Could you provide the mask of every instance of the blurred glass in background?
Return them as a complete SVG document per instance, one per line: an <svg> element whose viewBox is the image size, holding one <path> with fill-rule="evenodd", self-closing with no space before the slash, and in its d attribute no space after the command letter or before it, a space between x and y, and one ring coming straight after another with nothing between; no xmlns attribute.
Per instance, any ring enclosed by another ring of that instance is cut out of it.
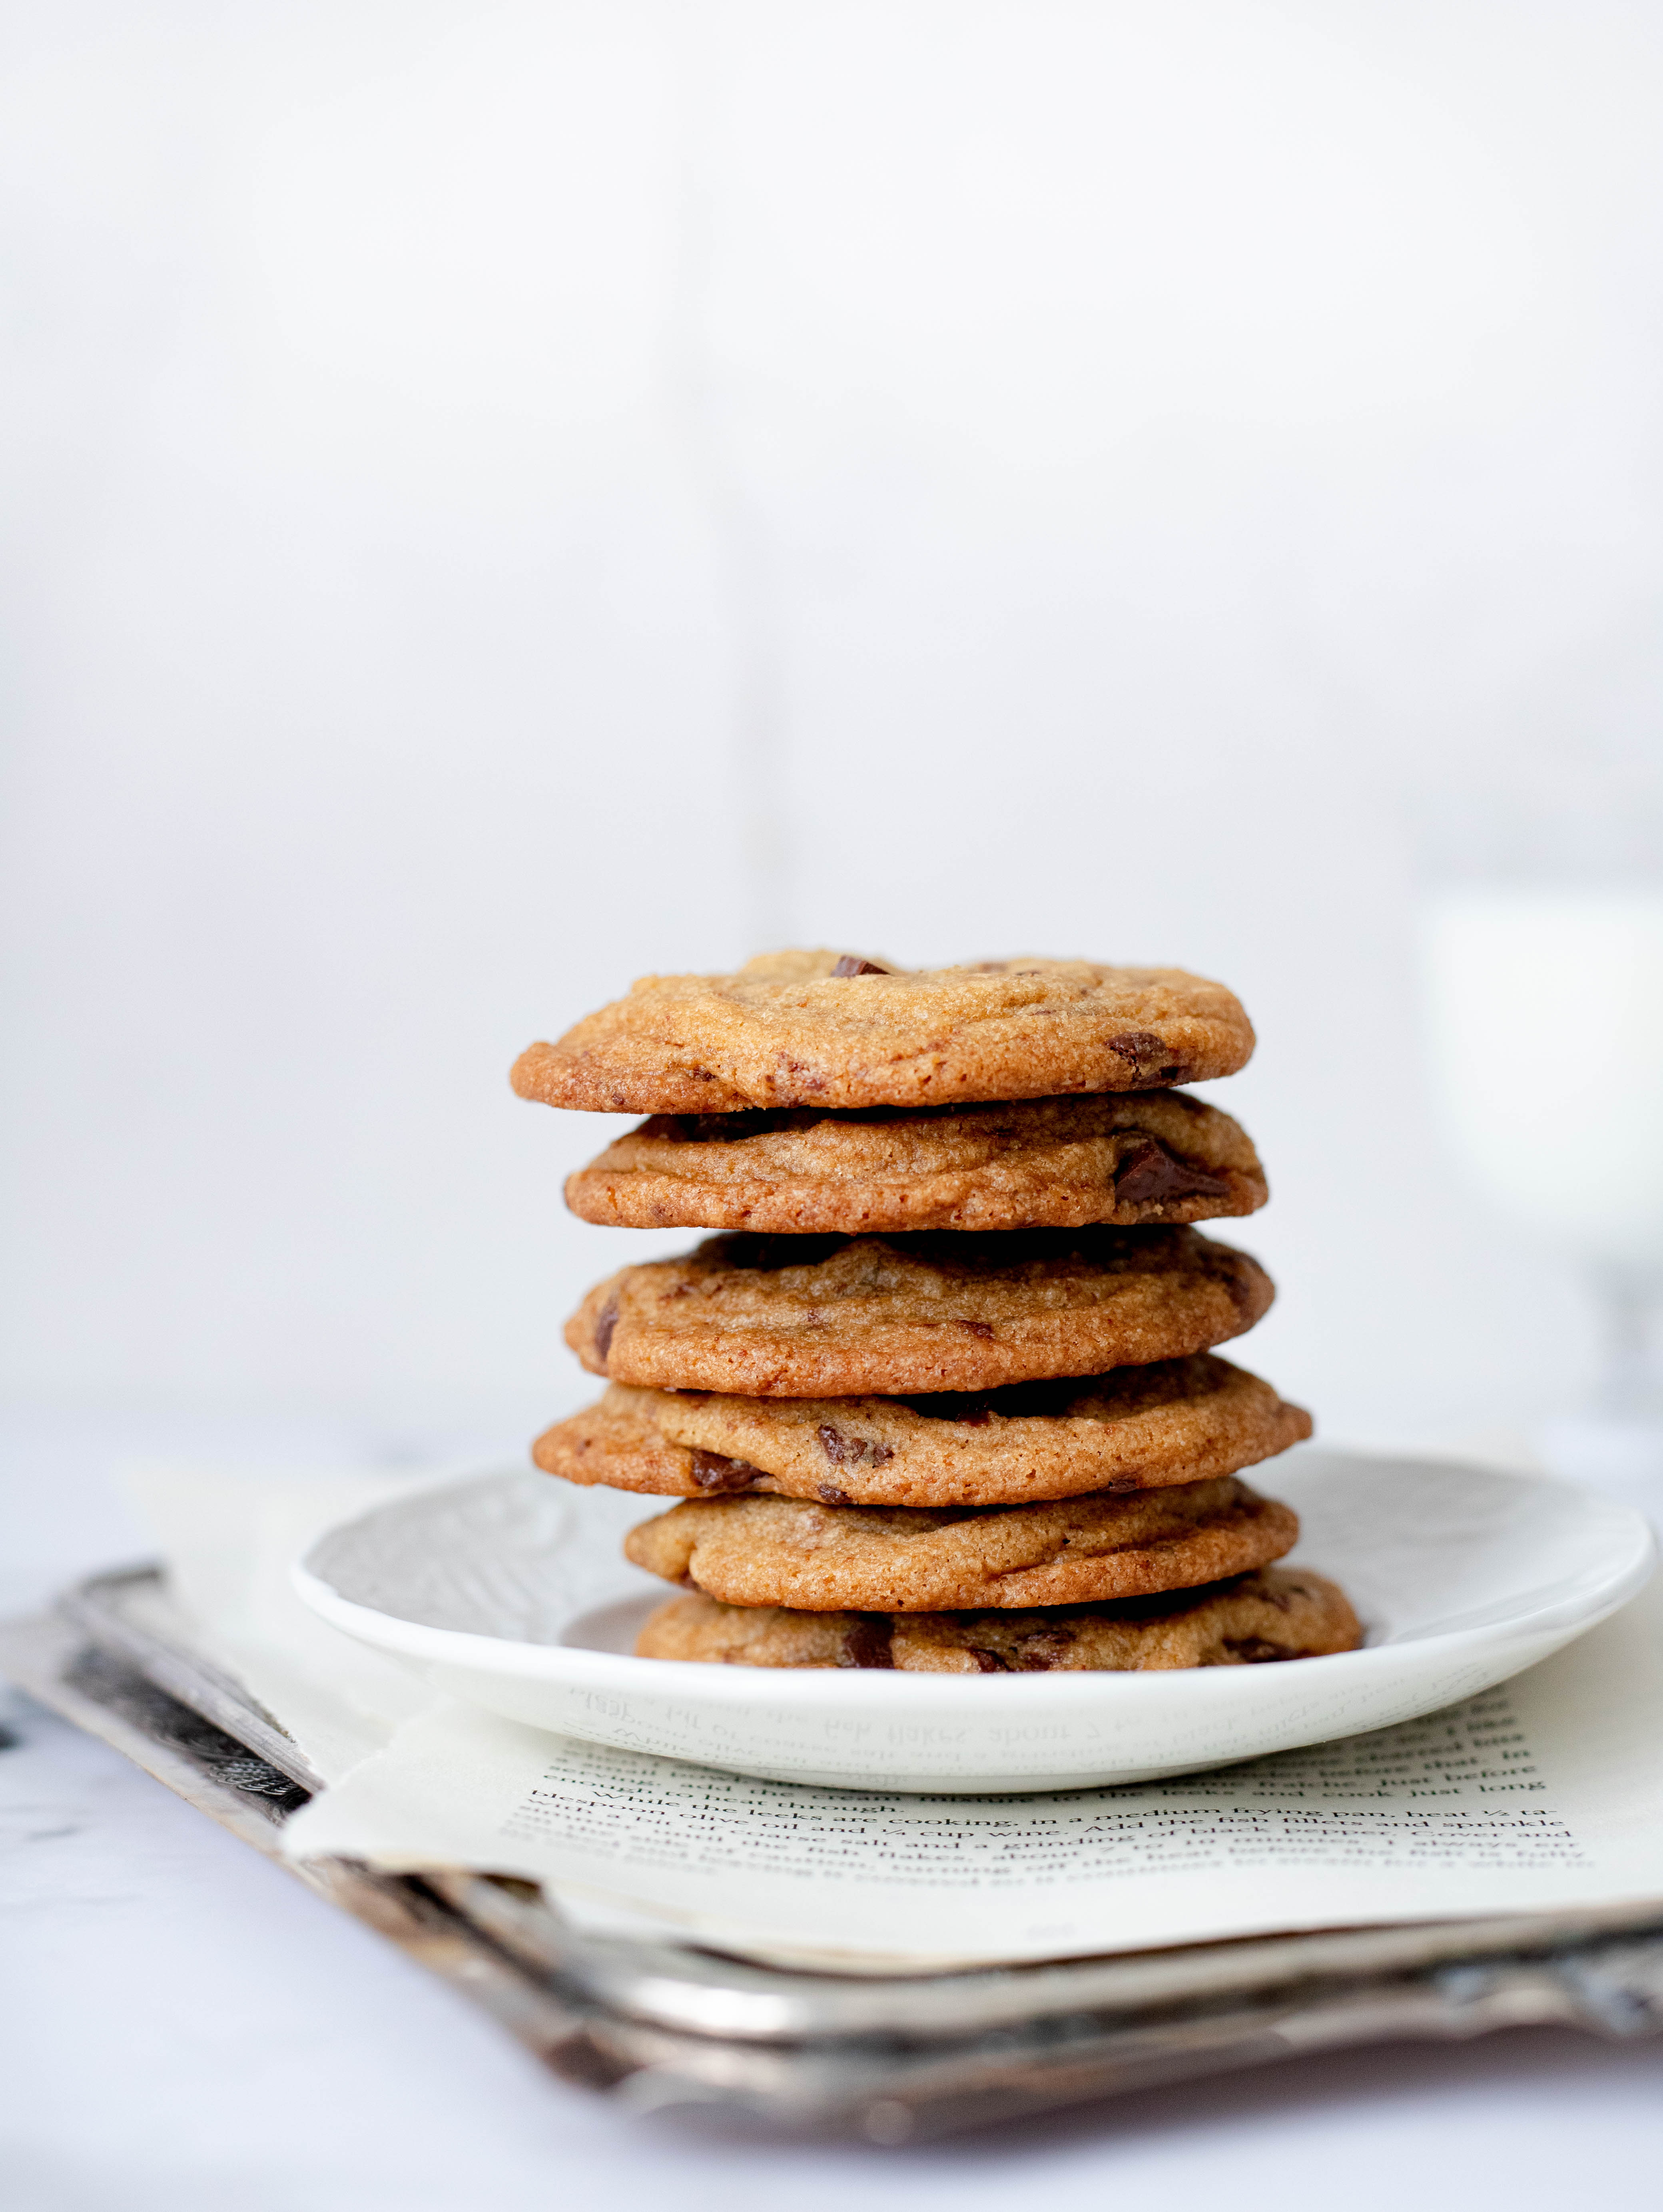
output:
<svg viewBox="0 0 1663 2212"><path fill-rule="evenodd" d="M1550 1425L1549 1449L1599 1480L1663 1488L1663 808L1654 790L1605 773L1597 754L1581 766L1562 757L1552 780L1521 774L1517 788L1443 803L1428 824L1420 931L1433 1079L1446 1134L1473 1189L1514 1227L1580 1271L1600 1308L1604 1357L1584 1405Z"/></svg>

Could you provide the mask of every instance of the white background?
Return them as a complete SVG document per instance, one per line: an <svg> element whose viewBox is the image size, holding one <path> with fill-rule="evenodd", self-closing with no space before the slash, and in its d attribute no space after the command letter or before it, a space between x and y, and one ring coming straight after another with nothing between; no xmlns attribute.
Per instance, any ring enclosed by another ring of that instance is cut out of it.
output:
<svg viewBox="0 0 1663 2212"><path fill-rule="evenodd" d="M1659 752L1663 17L1619 0L852 1L710 4L62 0L3 20L5 684L9 693L4 1389L34 1405L309 1409L397 1449L414 1432L518 1437L580 1391L557 1329L581 1288L637 1246L565 1218L557 1185L612 1126L515 1103L508 1063L647 969L722 966L777 941L832 942L917 963L1029 949L1188 963L1237 986L1261 1027L1260 1057L1228 1093L1268 1158L1276 1205L1240 1231L1283 1282L1253 1356L1339 1436L1529 1420L1572 1401L1594 1357L1581 1286L1480 1212L1442 1160L1424 1096L1411 935L1416 809L1458 790L1621 787Z"/></svg>
<svg viewBox="0 0 1663 2212"><path fill-rule="evenodd" d="M1663 16L1650 0L15 0L0 14L0 680L5 700L0 1389L12 1401L3 1572L12 1599L135 1545L96 1472L136 1443L210 1438L225 1458L509 1450L583 1390L557 1330L581 1289L636 1246L564 1217L557 1187L611 1127L513 1101L509 1061L649 969L728 965L765 945L817 940L917 963L1028 950L1191 963L1238 987L1261 1027L1260 1057L1227 1091L1267 1155L1276 1202L1235 1231L1283 1284L1250 1354L1337 1437L1527 1425L1574 1402L1594 1360L1589 1304L1564 1268L1483 1214L1442 1159L1426 1099L1413 959L1416 822L1464 793L1617 807L1657 769L1663 717ZM1014 2194L1168 2203L1562 2205L1589 2182L1640 2202L1658 2170L1657 2049L1556 2038L1322 2059L929 2153L801 2153L624 2126L584 2093L556 2088L459 2000L94 1746L29 1713L3 1767L18 1999L0 2072L16 2186L40 2208L573 2203L1005 2205Z"/></svg>

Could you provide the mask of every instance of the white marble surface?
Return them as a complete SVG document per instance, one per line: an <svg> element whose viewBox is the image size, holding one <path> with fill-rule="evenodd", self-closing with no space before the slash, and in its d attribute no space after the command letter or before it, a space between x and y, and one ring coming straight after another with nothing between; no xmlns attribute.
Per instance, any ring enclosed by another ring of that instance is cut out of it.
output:
<svg viewBox="0 0 1663 2212"><path fill-rule="evenodd" d="M1615 2046L1562 2032L1514 2033L1465 2045L1362 2051L1168 2090L943 2145L894 2149L777 2142L671 2119L623 2118L593 2095L551 2080L482 2014L108 1752L16 1697L6 1711L20 1741L0 1756L0 2162L7 2212L462 2212L502 2202L588 2207L604 2189L627 2203L661 2191L688 2212L788 2200L795 2211L975 2212L1026 2198L1088 2205L1121 2194L1182 2208L1219 2196L1245 2212L1343 2194L1349 2212L1399 2212L1407 2189L1427 2209L1506 2203L1515 2212L1577 2202L1593 2173L1613 2201L1650 2202L1663 2152L1663 2043ZM8 1545L0 1601L15 1609L73 1571L132 1553L136 1541L100 1474L120 1440L101 1424L13 1425L3 1475ZM274 1428L244 1438L248 1458L324 1464L347 1440ZM177 1441L225 1454L232 1439L198 1428Z"/></svg>

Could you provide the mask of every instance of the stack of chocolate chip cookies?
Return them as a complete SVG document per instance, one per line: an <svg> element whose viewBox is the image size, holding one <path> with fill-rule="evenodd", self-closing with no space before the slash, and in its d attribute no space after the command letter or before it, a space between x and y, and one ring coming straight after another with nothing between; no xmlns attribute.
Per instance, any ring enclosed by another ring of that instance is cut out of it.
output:
<svg viewBox="0 0 1663 2212"><path fill-rule="evenodd" d="M1247 1061L1254 1035L1233 994L1188 973L1035 958L917 972L825 951L765 956L731 976L650 976L556 1043L531 1046L513 1071L520 1095L560 1107L651 1115L567 1182L568 1205L598 1224L719 1231L683 1256L627 1267L589 1292L565 1334L606 1395L537 1440L538 1466L567 1480L685 1500L630 1532L627 1556L687 1591L654 1613L636 1647L642 1656L758 1665L976 1671L1162 1668L1294 1658L1354 1649L1361 1633L1344 1595L1318 1574L1272 1565L1297 1540L1297 1516L1239 1476L1311 1433L1310 1417L1211 1349L1253 1326L1275 1293L1255 1261L1190 1225L1262 1206L1267 1186L1252 1142L1231 1118L1172 1086L1232 1074Z"/></svg>

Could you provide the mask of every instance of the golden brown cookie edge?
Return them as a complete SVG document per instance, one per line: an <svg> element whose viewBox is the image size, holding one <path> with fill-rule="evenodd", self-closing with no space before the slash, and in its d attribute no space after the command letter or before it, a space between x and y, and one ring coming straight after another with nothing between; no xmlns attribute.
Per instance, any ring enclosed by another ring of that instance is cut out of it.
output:
<svg viewBox="0 0 1663 2212"><path fill-rule="evenodd" d="M963 1322L964 1336L950 1337L945 1327L870 1328L860 1343L807 1343L801 1336L721 1328L704 1337L637 1328L623 1309L630 1282L659 1262L624 1269L592 1289L564 1327L564 1340L589 1372L637 1387L793 1398L910 1395L996 1389L1015 1382L1104 1372L1205 1352L1251 1330L1270 1309L1276 1293L1261 1263L1237 1248L1202 1239L1210 1267L1196 1270L1183 1306L1170 1316L1128 1319L1124 1313L1038 1313L1020 1329L1008 1326L1002 1340L977 1322Z"/></svg>
<svg viewBox="0 0 1663 2212"><path fill-rule="evenodd" d="M519 1055L509 1079L519 1097L576 1110L682 1113L792 1105L856 1109L1164 1088L1228 1077L1247 1064L1257 1042L1246 1011L1227 987L1186 970L1058 961L1045 965L1142 978L1145 994L1188 990L1189 1007L1101 1015L1105 1036L1036 1032L992 1048L970 1029L886 1055L882 1043L864 1034L838 1041L831 1063L778 1046L741 1055L755 1064L743 1069L719 1048L695 1047L685 1031L713 1018L719 1028L735 1013L722 991L744 981L796 990L831 978L830 955L790 953L762 957L735 975L638 978L628 995L587 1015L554 1042L539 1041ZM978 969L888 970L895 975L970 976ZM704 994L676 987L704 984ZM1015 1012L994 1018L1018 1024Z"/></svg>
<svg viewBox="0 0 1663 2212"><path fill-rule="evenodd" d="M840 1611L900 1613L1001 1609L1112 1601L1215 1582L1267 1565L1292 1548L1299 1538L1298 1515L1280 1501L1265 1498L1234 1478L1221 1478L1229 1492L1215 1514L1172 1537L1016 1571L928 1584L923 1595L899 1591L899 1571L915 1571L918 1560L897 1553L894 1580L882 1572L846 1568L834 1555L805 1553L783 1543L764 1549L753 1540L736 1553L722 1540L730 1531L716 1531L715 1543L701 1543L701 1533L728 1501L686 1501L630 1528L624 1542L630 1563L731 1605L777 1607L797 1612ZM769 1504L764 1498L739 1498L734 1506Z"/></svg>
<svg viewBox="0 0 1663 2212"><path fill-rule="evenodd" d="M1172 1667L1170 1656L1142 1657L1134 1668L1085 1665L1053 1650L1040 1666L1002 1659L997 1646L1026 1631L1044 1643L1065 1636L1078 1653L1078 1615L1063 1607L1005 1617L978 1611L892 1616L850 1613L797 1615L783 1607L734 1607L696 1592L673 1596L657 1607L639 1632L636 1656L683 1662L979 1674L1044 1671L1143 1671ZM1233 1609L1233 1601L1264 1596L1278 1611L1289 1612L1303 1600L1299 1649L1276 1650L1275 1663L1343 1654L1361 1648L1364 1632L1345 1591L1331 1579L1310 1570L1272 1567L1221 1586L1179 1594L1183 1602L1124 1624L1135 1632L1126 1640L1145 1654L1160 1648L1164 1632L1198 1614ZM1224 1656L1187 1659L1183 1666L1266 1663L1273 1655L1241 1649L1243 1639L1218 1637ZM928 1649L934 1636L946 1651Z"/></svg>
<svg viewBox="0 0 1663 2212"><path fill-rule="evenodd" d="M1099 1490L1122 1491L1179 1486L1259 1466L1312 1436L1312 1416L1252 1372L1218 1360L1226 1375L1221 1388L1200 1401L1194 1448L1133 1466L1119 1455L1111 1473L1101 1462L1074 1462L1078 1475L1069 1480L1068 1460L1059 1457L1055 1473L1038 1481L1000 1480L991 1466L959 1481L918 1474L859 1451L804 1468L793 1453L746 1437L746 1454L668 1436L657 1422L687 1412L678 1394L643 1390L643 1404L626 1417L607 1402L629 1386L611 1385L606 1397L551 1425L535 1440L532 1457L542 1470L560 1479L642 1494L691 1498L749 1490L825 1503L924 1509L1056 1501ZM698 1413L730 1403L741 1416L747 1406L805 1402L858 1433L864 1400L783 1401L699 1394ZM1221 1427L1209 1436L1207 1413L1222 1400ZM1012 1443L1012 1458L1033 1448L1026 1435ZM1187 1404L1179 1399L1156 1410L1183 1414ZM708 1462L727 1462L695 1473L696 1452ZM1019 1425L1026 1431L1055 1417L1038 1416Z"/></svg>

